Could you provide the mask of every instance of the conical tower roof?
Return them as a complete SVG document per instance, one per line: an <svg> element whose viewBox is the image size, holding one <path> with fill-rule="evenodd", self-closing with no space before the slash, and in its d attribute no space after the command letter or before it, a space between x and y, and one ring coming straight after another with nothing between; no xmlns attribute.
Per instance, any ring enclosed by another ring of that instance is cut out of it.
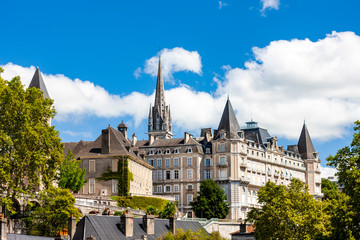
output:
<svg viewBox="0 0 360 240"><path fill-rule="evenodd" d="M218 129L218 132L222 130L226 132L226 136L227 138L236 139L240 138L239 134L238 134L241 130L235 115L233 108L229 99L228 98L222 115Z"/></svg>
<svg viewBox="0 0 360 240"><path fill-rule="evenodd" d="M165 111L165 105L166 107L165 101L164 86L162 73L161 64L161 58L159 57L158 73L157 78L156 90L155 97L155 102L154 107L158 110L161 117L162 118L164 117Z"/></svg>
<svg viewBox="0 0 360 240"><path fill-rule="evenodd" d="M49 98L50 100L50 97L48 93L47 89L44 82L40 71L39 68L37 68L29 86L29 88L34 87L40 89L42 91L45 98Z"/></svg>
<svg viewBox="0 0 360 240"><path fill-rule="evenodd" d="M315 151L311 138L306 125L305 122L304 122L300 137L298 143L298 149L302 159L315 159L314 153Z"/></svg>

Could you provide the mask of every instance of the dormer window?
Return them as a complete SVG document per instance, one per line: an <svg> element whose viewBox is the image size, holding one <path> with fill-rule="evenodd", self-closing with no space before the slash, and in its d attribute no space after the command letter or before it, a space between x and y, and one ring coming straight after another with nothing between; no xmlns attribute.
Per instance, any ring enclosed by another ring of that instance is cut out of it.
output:
<svg viewBox="0 0 360 240"><path fill-rule="evenodd" d="M225 138L225 134L223 133L221 133L220 136L220 138Z"/></svg>
<svg viewBox="0 0 360 240"><path fill-rule="evenodd" d="M210 148L206 148L205 152L206 154L210 154Z"/></svg>
<svg viewBox="0 0 360 240"><path fill-rule="evenodd" d="M156 152L156 154L162 154L162 152L159 148Z"/></svg>
<svg viewBox="0 0 360 240"><path fill-rule="evenodd" d="M166 153L165 151L166 154L170 154L170 149L166 149Z"/></svg>
<svg viewBox="0 0 360 240"><path fill-rule="evenodd" d="M187 153L192 153L192 148L188 148L187 151Z"/></svg>
<svg viewBox="0 0 360 240"><path fill-rule="evenodd" d="M152 155L154 154L154 150L149 150L149 153L147 154Z"/></svg>
<svg viewBox="0 0 360 240"><path fill-rule="evenodd" d="M174 149L174 154L178 154L179 153L179 149Z"/></svg>

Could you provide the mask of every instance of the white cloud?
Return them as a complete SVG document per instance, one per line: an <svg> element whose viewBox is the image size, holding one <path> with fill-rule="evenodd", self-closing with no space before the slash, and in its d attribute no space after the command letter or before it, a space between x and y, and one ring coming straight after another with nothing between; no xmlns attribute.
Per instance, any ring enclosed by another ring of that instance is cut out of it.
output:
<svg viewBox="0 0 360 240"><path fill-rule="evenodd" d="M224 7L228 5L227 3L220 1L219 2L219 10L220 10Z"/></svg>
<svg viewBox="0 0 360 240"><path fill-rule="evenodd" d="M264 14L264 12L269 9L273 9L277 10L279 9L280 1L281 0L261 0L262 5L262 9L261 10Z"/></svg>
<svg viewBox="0 0 360 240"><path fill-rule="evenodd" d="M142 70L139 66L134 72L134 75L137 80L140 76L141 76Z"/></svg>
<svg viewBox="0 0 360 240"><path fill-rule="evenodd" d="M320 166L321 174L321 178L328 178L330 176L335 176L335 173L337 173L337 170L335 168L325 167Z"/></svg>
<svg viewBox="0 0 360 240"><path fill-rule="evenodd" d="M249 120L251 116L270 129L271 133L293 139L298 139L303 119L305 119L312 137L323 140L341 137L346 133L346 128L359 118L360 114L360 56L360 37L351 32L333 33L324 38L314 42L308 39L302 40L294 39L290 41L275 41L263 48L253 48L254 55L256 61L249 61L245 63L245 68L234 68L226 72L225 79L217 90L217 95L230 94L233 105L238 111L238 120L242 122Z"/></svg>
<svg viewBox="0 0 360 240"><path fill-rule="evenodd" d="M189 71L201 75L202 73L202 68L201 57L197 51L189 51L184 49L180 47L176 47L172 49L164 49L160 51L157 55L147 59L145 63L144 72L153 76L157 76L158 68L159 54L161 57L162 71L163 77L165 81L172 79L172 74L176 72L185 71Z"/></svg>
<svg viewBox="0 0 360 240"><path fill-rule="evenodd" d="M360 37L351 32L334 32L323 39L315 41L294 39L290 41L274 41L264 48L253 48L255 60L246 62L243 68L232 68L228 66L222 67L226 72L223 77L217 75L213 78L217 85L217 91L213 94L201 91L196 91L187 86L179 86L166 91L166 102L171 105L171 111L175 128L185 131L198 130L203 127L217 127L228 93L237 115L240 125L252 118L268 129L272 135L298 140L304 118L313 139L328 140L344 136L348 128L360 115ZM55 105L58 112L57 119L66 120L68 116L80 117L92 115L103 117L118 117L127 115L132 117L137 125L147 118L149 103L154 101L154 95L149 96L138 92L133 92L122 97L109 94L105 89L90 82L77 79L73 80L63 75L43 75L51 97L55 99ZM186 70L201 74L201 63L199 54L195 52L190 52L180 48L164 49L162 54L163 68L168 76L177 71ZM26 85L28 85L35 70L34 67L27 68L9 63L3 67L5 71L2 76L8 79L19 74ZM147 60L147 72L156 75L157 67L157 56ZM174 52L185 52L185 57L173 57Z"/></svg>
<svg viewBox="0 0 360 240"><path fill-rule="evenodd" d="M110 94L103 88L91 82L78 79L73 80L61 74L52 75L50 74L42 73L45 84L47 87L50 97L54 99L54 103L57 113L56 120L63 120L74 119L81 117L94 115L100 117L116 117L124 115L129 115L134 119L135 125L140 123L147 115L148 104L138 104L152 101L153 97L142 94L137 92L133 92L126 96L122 97ZM35 71L35 66L25 67L9 63L3 66L5 72L1 75L5 79L10 79L15 76L19 75L24 85L28 86Z"/></svg>

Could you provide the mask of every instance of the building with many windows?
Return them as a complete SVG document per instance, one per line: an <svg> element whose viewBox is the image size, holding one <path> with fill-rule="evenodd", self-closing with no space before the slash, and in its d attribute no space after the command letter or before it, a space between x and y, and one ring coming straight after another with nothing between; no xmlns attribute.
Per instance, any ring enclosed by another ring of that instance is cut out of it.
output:
<svg viewBox="0 0 360 240"><path fill-rule="evenodd" d="M179 202L179 210L191 217L194 216L190 204L199 189L200 182L211 177L223 188L231 205L231 212L228 217L234 219L245 219L247 213L251 207L261 207L257 201L257 191L269 181L284 185L289 184L292 178L298 178L309 186L310 193L316 198L321 198L320 161L313 145L305 122L297 145L288 145L286 149L282 146L278 146L277 136L271 136L266 129L259 127L256 121L250 121L246 123L246 127L241 128L236 118L233 108L229 99L227 100L218 128L214 130L207 128L201 129L201 137L194 137L185 131L183 138L172 138L171 130L172 126L170 112L170 107L166 105L161 69L161 63L159 59L159 65L154 108L150 107L148 126L148 140L137 141L136 145L144 154L145 161L155 168L152 175L153 183L153 194L172 196Z"/></svg>
<svg viewBox="0 0 360 240"><path fill-rule="evenodd" d="M199 137L195 137L186 132L182 138L172 138L172 120L169 105L166 105L160 58L158 72L154 106L150 106L148 121L148 139L139 141L134 134L131 140L127 137L127 127L121 122L117 130L109 126L95 141L89 142L65 143L65 154L69 148L81 162L81 167L87 169L86 176L88 181L81 191L82 194L103 195L116 195L117 181L105 182L95 180L110 167L114 172L117 168L117 156L129 156L130 160L129 167L134 176L130 192L134 194L150 194L173 197L179 204L179 210L190 218L194 216L190 203L196 197L201 181L211 178L217 182L225 192L231 205L231 211L227 218L236 219L245 219L247 214L251 207L261 207L257 201L257 192L268 180L277 184L288 185L292 178L297 178L308 185L310 193L316 198L321 198L320 161L314 147L305 123L304 124L297 144L290 145L285 148L278 145L277 136L271 136L265 128L259 127L257 122L253 121L246 122L246 126L241 128L236 118L233 108L228 98L217 129L203 128Z"/></svg>

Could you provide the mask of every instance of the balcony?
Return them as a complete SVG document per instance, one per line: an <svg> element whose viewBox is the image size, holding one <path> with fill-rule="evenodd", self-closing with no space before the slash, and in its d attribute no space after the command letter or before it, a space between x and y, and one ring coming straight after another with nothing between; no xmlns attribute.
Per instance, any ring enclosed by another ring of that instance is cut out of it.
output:
<svg viewBox="0 0 360 240"><path fill-rule="evenodd" d="M240 163L240 167L245 168L247 168L247 164L243 163Z"/></svg>
<svg viewBox="0 0 360 240"><path fill-rule="evenodd" d="M218 164L217 162L217 167L221 168L225 168L228 167L226 162L219 162Z"/></svg>

